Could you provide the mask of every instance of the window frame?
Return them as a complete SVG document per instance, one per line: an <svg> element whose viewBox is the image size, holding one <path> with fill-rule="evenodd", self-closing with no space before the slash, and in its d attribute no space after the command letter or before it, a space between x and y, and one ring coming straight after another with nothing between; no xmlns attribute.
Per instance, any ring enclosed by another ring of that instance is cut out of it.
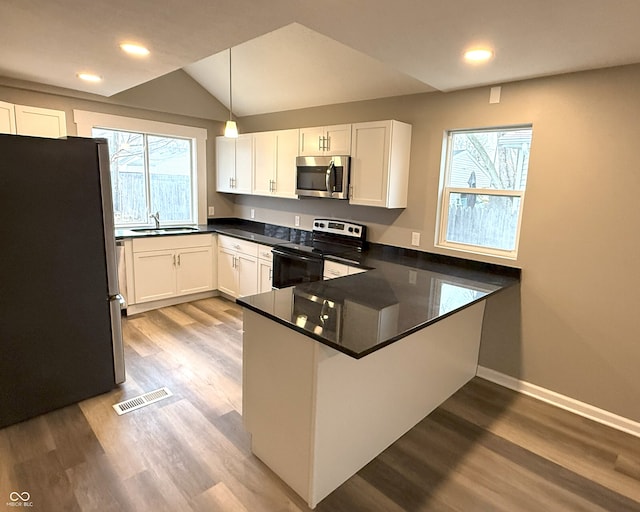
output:
<svg viewBox="0 0 640 512"><path fill-rule="evenodd" d="M525 200L526 187L522 190L461 187L451 187L447 186L450 170L450 164L452 160L453 146L451 142L454 134L474 133L486 131L515 131L525 129L531 129L533 134L533 124L527 124L507 125L466 129L453 129L444 131L438 199L435 245L437 247L473 254L505 258L513 260L517 259L521 230L521 226ZM455 193L464 194L484 195L502 197L520 197L520 204L516 226L515 243L513 250L500 249L467 243L450 241L446 239L449 214L450 195Z"/></svg>
<svg viewBox="0 0 640 512"><path fill-rule="evenodd" d="M206 224L207 220L206 144L207 138L207 130L203 128L168 123L80 110L73 110L75 124L76 123L78 136L92 138L92 129L97 128L118 131L124 131L154 136L190 139L192 146L192 165L191 176L192 216L193 222L199 224ZM115 226L120 229L135 227L145 227L150 226L154 223L148 218L149 222L133 225ZM172 222L178 225L185 222ZM169 225L173 223L166 222L162 224Z"/></svg>

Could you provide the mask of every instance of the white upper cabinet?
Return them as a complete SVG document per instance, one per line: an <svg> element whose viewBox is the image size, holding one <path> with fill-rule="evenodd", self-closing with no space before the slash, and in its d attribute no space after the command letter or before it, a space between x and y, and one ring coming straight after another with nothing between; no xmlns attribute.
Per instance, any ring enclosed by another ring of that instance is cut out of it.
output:
<svg viewBox="0 0 640 512"><path fill-rule="evenodd" d="M0 133L12 134L16 134L15 115L15 108L14 104L3 102L0 101Z"/></svg>
<svg viewBox="0 0 640 512"><path fill-rule="evenodd" d="M236 140L236 174L235 189L236 193L251 194L252 190L253 164L253 138L252 134L241 134Z"/></svg>
<svg viewBox="0 0 640 512"><path fill-rule="evenodd" d="M236 154L235 156L236 146L235 139L220 136L216 138L216 190L220 192L234 192L233 185L233 181L235 178L235 165Z"/></svg>
<svg viewBox="0 0 640 512"><path fill-rule="evenodd" d="M18 134L42 137L58 138L67 136L66 123L66 116L64 111L53 110L27 106L15 105L16 123L16 129Z"/></svg>
<svg viewBox="0 0 640 512"><path fill-rule="evenodd" d="M65 137L67 135L66 124L66 116L64 111L53 110L20 105L16 105L4 102L0 102L0 133L9 133L13 134L55 138Z"/></svg>
<svg viewBox="0 0 640 512"><path fill-rule="evenodd" d="M266 132L254 133L254 169L253 194L260 195L271 195L276 174L277 141L276 132Z"/></svg>
<svg viewBox="0 0 640 512"><path fill-rule="evenodd" d="M350 204L392 208L405 208L407 203L412 125L393 120L375 122L357 123L352 125L352 142L350 186Z"/></svg>
<svg viewBox="0 0 640 512"><path fill-rule="evenodd" d="M254 169L253 194L287 198L297 198L295 191L296 169L296 158L298 150L298 129L254 133Z"/></svg>
<svg viewBox="0 0 640 512"><path fill-rule="evenodd" d="M253 162L253 134L242 134L236 139L221 136L216 138L216 190L219 192L226 192L247 194L251 194L252 188Z"/></svg>
<svg viewBox="0 0 640 512"><path fill-rule="evenodd" d="M299 139L299 156L338 155L350 155L352 144L352 129L350 124L321 127L301 128Z"/></svg>

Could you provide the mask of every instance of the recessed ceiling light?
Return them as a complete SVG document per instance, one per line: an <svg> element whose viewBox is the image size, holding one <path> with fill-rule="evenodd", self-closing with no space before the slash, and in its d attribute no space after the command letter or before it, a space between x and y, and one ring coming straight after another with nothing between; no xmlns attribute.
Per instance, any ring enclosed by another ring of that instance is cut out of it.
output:
<svg viewBox="0 0 640 512"><path fill-rule="evenodd" d="M146 56L150 54L150 51L146 48L140 45L135 44L131 43L121 43L120 46L122 50L131 55L138 56Z"/></svg>
<svg viewBox="0 0 640 512"><path fill-rule="evenodd" d="M466 61L473 62L483 62L491 59L494 55L493 51L486 49L473 49L465 52L464 57Z"/></svg>
<svg viewBox="0 0 640 512"><path fill-rule="evenodd" d="M77 74L78 78L88 82L100 82L102 79L102 77L94 74L82 72Z"/></svg>

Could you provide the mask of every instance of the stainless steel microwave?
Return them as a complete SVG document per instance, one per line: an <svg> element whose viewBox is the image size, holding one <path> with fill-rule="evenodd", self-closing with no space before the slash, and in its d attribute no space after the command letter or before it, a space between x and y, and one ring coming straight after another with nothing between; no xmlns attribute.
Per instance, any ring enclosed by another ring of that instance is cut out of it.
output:
<svg viewBox="0 0 640 512"><path fill-rule="evenodd" d="M348 199L349 182L350 160L350 156L317 156L315 157L296 157L296 164L297 171L296 178L296 192L298 196L322 197L340 199Z"/></svg>

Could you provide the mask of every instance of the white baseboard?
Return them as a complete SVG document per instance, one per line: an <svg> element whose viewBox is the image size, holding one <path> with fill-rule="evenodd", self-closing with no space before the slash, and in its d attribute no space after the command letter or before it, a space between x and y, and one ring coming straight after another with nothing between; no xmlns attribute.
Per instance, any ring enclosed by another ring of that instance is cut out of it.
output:
<svg viewBox="0 0 640 512"><path fill-rule="evenodd" d="M164 307L172 306L186 302L204 299L220 295L219 294L218 290L202 292L189 295L185 295L154 301L136 304L128 304L127 309L127 316L131 316L137 314Z"/></svg>
<svg viewBox="0 0 640 512"><path fill-rule="evenodd" d="M476 375L484 379L558 407L637 437L640 437L640 423L555 392L482 366L478 366Z"/></svg>

